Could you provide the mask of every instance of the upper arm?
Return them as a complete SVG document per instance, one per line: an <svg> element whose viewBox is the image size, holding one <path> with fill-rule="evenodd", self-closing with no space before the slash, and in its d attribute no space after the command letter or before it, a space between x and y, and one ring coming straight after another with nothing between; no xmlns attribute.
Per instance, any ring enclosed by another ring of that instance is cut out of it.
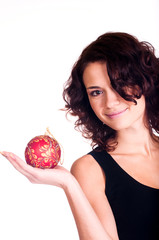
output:
<svg viewBox="0 0 159 240"><path fill-rule="evenodd" d="M109 203L107 198L105 194L105 182L106 180L103 171L99 165L93 158L91 155L86 155L81 158L75 161L72 166L71 171L71 172L77 180L79 183L88 200L96 213L102 224L111 237L116 240L118 238L115 220Z"/></svg>

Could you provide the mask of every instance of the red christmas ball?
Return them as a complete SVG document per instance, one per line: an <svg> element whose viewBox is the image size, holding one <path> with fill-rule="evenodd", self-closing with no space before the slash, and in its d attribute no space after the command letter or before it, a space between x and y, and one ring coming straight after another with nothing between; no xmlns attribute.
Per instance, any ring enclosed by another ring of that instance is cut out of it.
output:
<svg viewBox="0 0 159 240"><path fill-rule="evenodd" d="M47 135L39 135L41 136L37 136L30 140L25 150L25 157L27 164L28 164L34 167L41 168L53 168L57 165L60 160L61 154L61 150L59 145L57 141L53 138Z"/></svg>

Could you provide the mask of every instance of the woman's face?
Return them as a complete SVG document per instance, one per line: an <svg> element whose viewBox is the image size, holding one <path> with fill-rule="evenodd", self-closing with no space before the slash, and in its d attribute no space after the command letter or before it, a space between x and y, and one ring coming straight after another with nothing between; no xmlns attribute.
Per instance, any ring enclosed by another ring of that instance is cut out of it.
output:
<svg viewBox="0 0 159 240"><path fill-rule="evenodd" d="M138 102L136 106L133 102L127 101L124 99L112 88L110 80L107 72L107 68L105 63L99 62L91 63L86 67L83 75L83 79L91 106L93 110L96 115L102 122L110 127L115 130L120 130L126 128L132 127L136 124L140 123L144 123L145 109L145 99L142 95L140 99L134 99Z"/></svg>

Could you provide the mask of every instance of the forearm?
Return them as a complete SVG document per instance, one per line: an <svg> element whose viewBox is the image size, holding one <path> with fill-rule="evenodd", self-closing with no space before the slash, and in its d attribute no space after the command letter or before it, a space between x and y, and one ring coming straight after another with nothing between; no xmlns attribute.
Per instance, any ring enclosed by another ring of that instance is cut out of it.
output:
<svg viewBox="0 0 159 240"><path fill-rule="evenodd" d="M106 232L91 205L87 199L81 188L79 184L73 176L72 177L68 179L67 183L64 189L66 195L72 211L77 227L80 239L81 240L108 240L112 240L112 239Z"/></svg>
<svg viewBox="0 0 159 240"><path fill-rule="evenodd" d="M7 152L1 153L7 158L16 169L29 179L32 183L45 184L56 186L63 188L65 192L77 225L77 227L79 234L80 240L112 240L106 232L94 211L76 179L74 177L69 171L64 168L60 166L56 166L56 168L51 170L52 169L44 169L46 170L34 168L27 164L20 158L14 154Z"/></svg>

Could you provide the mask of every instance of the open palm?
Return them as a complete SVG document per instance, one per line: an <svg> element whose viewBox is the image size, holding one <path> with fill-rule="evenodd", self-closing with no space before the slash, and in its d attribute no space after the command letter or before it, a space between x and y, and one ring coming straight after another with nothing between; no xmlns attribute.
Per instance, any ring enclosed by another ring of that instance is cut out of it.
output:
<svg viewBox="0 0 159 240"><path fill-rule="evenodd" d="M45 184L57 186L63 188L64 188L64 184L65 184L69 177L72 177L72 175L68 170L61 166L57 166L53 169L43 169L35 168L29 165L25 162L19 157L13 153L9 152L1 152L1 154L9 160L9 161L14 167L17 170L26 177L27 177L30 182L38 184Z"/></svg>

